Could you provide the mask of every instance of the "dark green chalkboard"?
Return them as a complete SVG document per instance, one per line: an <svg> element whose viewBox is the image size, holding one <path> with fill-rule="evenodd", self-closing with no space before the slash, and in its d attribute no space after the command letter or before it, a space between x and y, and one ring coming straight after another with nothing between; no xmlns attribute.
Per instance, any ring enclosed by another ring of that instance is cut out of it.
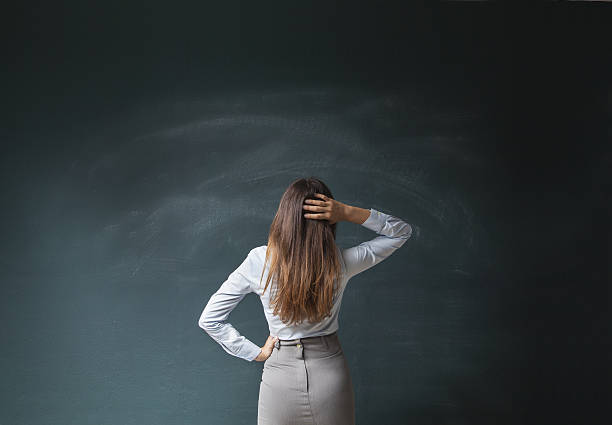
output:
<svg viewBox="0 0 612 425"><path fill-rule="evenodd" d="M609 75L605 52L609 17L594 10L521 13L459 1L420 9L362 4L280 4L267 10L260 4L131 4L65 2L22 6L14 18L5 67L3 112L1 280L0 425L255 424L262 364L229 356L196 323L210 296L253 247L267 243L267 232L283 191L296 177L321 177L340 201L393 214L416 226L415 236L384 262L352 279L344 295L338 330L355 386L357 424L607 424L605 379L609 358L610 206ZM254 342L262 345L268 334L260 301L252 293L229 316L233 326ZM339 223L337 243L344 248L376 236L355 224Z"/></svg>

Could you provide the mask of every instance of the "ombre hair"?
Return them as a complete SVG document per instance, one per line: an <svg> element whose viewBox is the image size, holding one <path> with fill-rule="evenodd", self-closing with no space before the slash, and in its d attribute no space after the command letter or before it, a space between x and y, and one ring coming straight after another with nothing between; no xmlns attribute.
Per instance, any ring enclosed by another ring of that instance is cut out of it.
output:
<svg viewBox="0 0 612 425"><path fill-rule="evenodd" d="M331 190L320 180L313 177L294 180L281 197L278 209L271 224L264 266L269 262L270 266L263 293L272 281L276 284L270 298L270 306L274 307L273 313L288 325L301 323L305 319L315 323L330 315L342 270L341 261L336 245L336 223L330 224L328 220L307 218L303 214L316 212L303 209L304 199L320 199L313 194L320 193L332 198Z"/></svg>

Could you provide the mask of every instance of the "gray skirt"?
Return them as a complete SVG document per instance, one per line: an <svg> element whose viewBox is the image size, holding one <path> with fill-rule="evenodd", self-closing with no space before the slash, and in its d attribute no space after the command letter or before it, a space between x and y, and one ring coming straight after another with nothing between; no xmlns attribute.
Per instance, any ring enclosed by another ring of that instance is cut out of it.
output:
<svg viewBox="0 0 612 425"><path fill-rule="evenodd" d="M327 335L286 340L278 340L271 355L264 363L258 401L258 425L354 425L355 421L353 388L348 366L337 333Z"/></svg>

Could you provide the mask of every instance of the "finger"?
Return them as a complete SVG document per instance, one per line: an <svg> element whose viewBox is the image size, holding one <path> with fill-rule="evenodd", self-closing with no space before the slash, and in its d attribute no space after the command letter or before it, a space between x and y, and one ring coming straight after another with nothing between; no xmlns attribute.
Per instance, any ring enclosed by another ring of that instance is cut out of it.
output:
<svg viewBox="0 0 612 425"><path fill-rule="evenodd" d="M275 344L278 339L277 337L273 338L270 338L269 341L267 341L265 345L271 350L273 349Z"/></svg>
<svg viewBox="0 0 612 425"><path fill-rule="evenodd" d="M305 213L304 216L305 218L314 219L321 219L326 220L327 218L327 213Z"/></svg>
<svg viewBox="0 0 612 425"><path fill-rule="evenodd" d="M319 197L325 201L328 201L329 199L326 195L318 193L313 194L318 197Z"/></svg>
<svg viewBox="0 0 612 425"><path fill-rule="evenodd" d="M306 218L322 220L328 220L330 216L331 215L327 212L324 212L320 213L310 213L304 214L305 219Z"/></svg>
<svg viewBox="0 0 612 425"><path fill-rule="evenodd" d="M318 199L305 199L304 202L309 204L324 205L327 203L326 201Z"/></svg>
<svg viewBox="0 0 612 425"><path fill-rule="evenodd" d="M325 206L313 205L303 205L303 209L310 211L321 212L327 211L327 209Z"/></svg>

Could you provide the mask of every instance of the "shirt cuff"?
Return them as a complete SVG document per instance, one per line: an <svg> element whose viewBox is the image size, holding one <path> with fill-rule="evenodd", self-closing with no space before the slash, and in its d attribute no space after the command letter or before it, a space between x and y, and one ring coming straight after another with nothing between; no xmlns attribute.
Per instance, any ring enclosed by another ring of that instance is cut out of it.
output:
<svg viewBox="0 0 612 425"><path fill-rule="evenodd" d="M261 347L260 347L255 344L251 342L247 344L244 348L244 355L242 356L245 360L250 361L254 361L255 358L259 355L261 351Z"/></svg>
<svg viewBox="0 0 612 425"><path fill-rule="evenodd" d="M377 233L380 233L386 221L385 214L370 207L370 215L361 225Z"/></svg>

